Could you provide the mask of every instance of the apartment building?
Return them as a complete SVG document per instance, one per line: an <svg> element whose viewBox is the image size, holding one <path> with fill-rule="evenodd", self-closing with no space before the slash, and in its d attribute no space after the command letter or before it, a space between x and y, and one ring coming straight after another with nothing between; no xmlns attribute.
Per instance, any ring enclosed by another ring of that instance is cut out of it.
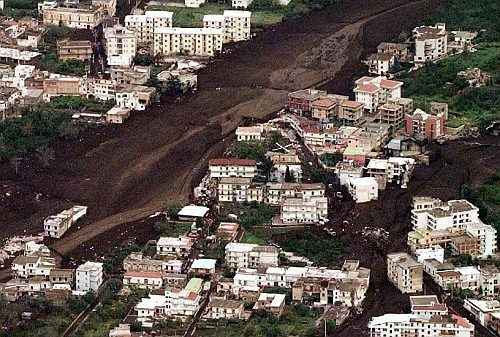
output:
<svg viewBox="0 0 500 337"><path fill-rule="evenodd" d="M209 166L210 178L238 177L245 178L253 178L257 175L257 170L256 161L247 159L227 158L220 158L218 159L211 159L209 162Z"/></svg>
<svg viewBox="0 0 500 337"><path fill-rule="evenodd" d="M378 185L377 180L373 177L353 177L346 180L346 186L349 193L353 199L357 203L363 203L378 199Z"/></svg>
<svg viewBox="0 0 500 337"><path fill-rule="evenodd" d="M403 107L399 105L395 104L386 103L378 107L378 112L380 121L393 127L397 128L403 124L404 118Z"/></svg>
<svg viewBox="0 0 500 337"><path fill-rule="evenodd" d="M280 212L280 219L283 224L318 224L326 219L328 212L328 199L325 197L317 197L308 199L306 198L290 198L286 197L281 205Z"/></svg>
<svg viewBox="0 0 500 337"><path fill-rule="evenodd" d="M278 256L280 251L274 246L261 246L254 244L231 242L226 245L225 250L225 262L227 267L233 270L236 270L240 268L253 268L273 266L278 266L279 260Z"/></svg>
<svg viewBox="0 0 500 337"><path fill-rule="evenodd" d="M50 270L49 275L49 279L50 283L54 285L59 284L66 284L72 287L75 281L75 270L73 269L66 269L54 268Z"/></svg>
<svg viewBox="0 0 500 337"><path fill-rule="evenodd" d="M213 259L194 259L190 267L189 272L191 275L202 276L207 276L214 275L216 270L216 266L217 260Z"/></svg>
<svg viewBox="0 0 500 337"><path fill-rule="evenodd" d="M163 286L162 272L154 271L127 271L123 277L123 285L127 288L131 287L135 287L143 289L150 289L148 290L159 289Z"/></svg>
<svg viewBox="0 0 500 337"><path fill-rule="evenodd" d="M499 327L498 322L500 318L500 302L497 300L489 300L469 299L464 300L464 309L470 312L477 321L483 326L499 334L500 330Z"/></svg>
<svg viewBox="0 0 500 337"><path fill-rule="evenodd" d="M408 61L409 55L409 45L407 44L401 43L381 42L377 47L377 53L381 54L385 54L386 53L394 55L397 60L401 62L405 62Z"/></svg>
<svg viewBox="0 0 500 337"><path fill-rule="evenodd" d="M273 164L270 180L280 182L285 182L288 173L294 182L301 182L302 178L302 168L301 161L296 152L292 151L284 154L282 153L269 152L265 155L270 159Z"/></svg>
<svg viewBox="0 0 500 337"><path fill-rule="evenodd" d="M48 277L50 273L51 269L55 268L55 259L50 257L40 256L32 256L20 255L15 258L12 263L11 268L13 275L19 277L23 278L27 278L37 276L43 276Z"/></svg>
<svg viewBox="0 0 500 337"><path fill-rule="evenodd" d="M225 10L222 15L205 15L203 18L203 27L213 29L223 29L223 43L237 42L251 39L250 38L251 28L251 12L247 11L229 10Z"/></svg>
<svg viewBox="0 0 500 337"><path fill-rule="evenodd" d="M437 295L422 295L420 296L410 296L411 312L413 314L430 319L432 317L436 315L448 315L448 309L446 305L439 302Z"/></svg>
<svg viewBox="0 0 500 337"><path fill-rule="evenodd" d="M142 15L129 15L125 16L125 28L136 33L137 40L137 44L150 48L153 48L154 32L159 29L172 27L173 17L173 13L166 11L147 11Z"/></svg>
<svg viewBox="0 0 500 337"><path fill-rule="evenodd" d="M418 263L422 263L426 260L432 259L438 261L441 263L445 262L444 261L444 256L445 250L441 246L437 245L426 248L420 248L415 250L414 252L415 258L416 256Z"/></svg>
<svg viewBox="0 0 500 337"><path fill-rule="evenodd" d="M263 133L264 131L262 126L258 125L258 126L243 127L241 126L236 129L236 131L237 141L250 142L263 140Z"/></svg>
<svg viewBox="0 0 500 337"><path fill-rule="evenodd" d="M438 337L443 336L470 337L474 337L474 325L464 318L454 314L442 316L434 316L430 318L422 317L416 314L387 314L380 316L371 318L368 327L370 331L370 337L402 337L406 336L421 337Z"/></svg>
<svg viewBox="0 0 500 337"><path fill-rule="evenodd" d="M119 85L115 87L116 93L115 98L117 106L123 108L127 108L140 111L144 111L146 108L152 101L156 94L156 88L139 85Z"/></svg>
<svg viewBox="0 0 500 337"><path fill-rule="evenodd" d="M364 107L364 103L353 101L347 100L341 103L339 111L338 118L343 124L348 125L357 125L360 121L363 116Z"/></svg>
<svg viewBox="0 0 500 337"><path fill-rule="evenodd" d="M182 266L182 261L178 260L170 260L166 261L157 259L153 259L149 257L145 256L141 253L132 253L123 260L123 269L127 272L157 272L180 273Z"/></svg>
<svg viewBox="0 0 500 337"><path fill-rule="evenodd" d="M368 57L365 63L368 65L368 73L376 75L385 75L389 73L393 69L396 62L396 58L394 54L390 53L377 53L369 56Z"/></svg>
<svg viewBox="0 0 500 337"><path fill-rule="evenodd" d="M218 227L215 235L219 240L228 242L235 241L238 236L240 232L240 226L238 223L226 222L221 222Z"/></svg>
<svg viewBox="0 0 500 337"><path fill-rule="evenodd" d="M84 29L93 29L101 23L103 19L102 11L92 7L88 8L78 7L80 8L58 7L53 8L46 8L43 12L43 21L44 25L66 26L71 28Z"/></svg>
<svg viewBox="0 0 500 337"><path fill-rule="evenodd" d="M116 25L104 29L105 45L108 66L117 66L130 67L136 54L137 42L136 34L134 31L127 29L120 25Z"/></svg>
<svg viewBox="0 0 500 337"><path fill-rule="evenodd" d="M261 292L258 299L254 305L253 310L261 310L266 311L279 318L283 313L285 306L285 300L286 296L285 294L267 293Z"/></svg>
<svg viewBox="0 0 500 337"><path fill-rule="evenodd" d="M65 210L58 214L47 217L44 221L44 235L49 237L58 238L62 237L67 230L77 221L86 214L87 210L87 206L73 206L72 208Z"/></svg>
<svg viewBox="0 0 500 337"><path fill-rule="evenodd" d="M282 204L286 199L291 198L300 198L307 201L317 198L323 198L325 195L325 188L324 184L320 183L288 183L285 182L281 183L266 183L267 195L266 202L272 205L278 206Z"/></svg>
<svg viewBox="0 0 500 337"><path fill-rule="evenodd" d="M422 291L423 275L423 266L412 258L408 253L393 253L387 255L387 274L390 281L403 293L414 293Z"/></svg>
<svg viewBox="0 0 500 337"><path fill-rule="evenodd" d="M407 114L405 117L405 131L406 135L420 139L424 139L433 140L441 137L445 135L445 127L446 119L444 113L434 114L429 114L420 109L416 109L412 114Z"/></svg>
<svg viewBox="0 0 500 337"><path fill-rule="evenodd" d="M175 27L171 28L160 28L154 30L154 36L153 51L154 55L172 55L179 54L204 57L210 57L221 51L224 40L224 32L222 29L208 28L186 28Z"/></svg>
<svg viewBox="0 0 500 337"><path fill-rule="evenodd" d="M481 279L481 289L482 293L486 296L497 296L500 292L500 269L493 265L487 265L480 267Z"/></svg>
<svg viewBox="0 0 500 337"><path fill-rule="evenodd" d="M91 41L85 40L65 40L57 42L57 50L58 58L63 61L72 59L75 60L88 61L92 59L93 54L93 50Z"/></svg>
<svg viewBox="0 0 500 337"><path fill-rule="evenodd" d="M80 292L85 292L92 291L97 292L99 288L103 281L103 264L101 263L87 261L76 269L75 280L76 278L76 290Z"/></svg>
<svg viewBox="0 0 500 337"><path fill-rule="evenodd" d="M447 55L447 50L448 34L446 31L446 27L444 23L439 23L434 26L424 26L416 27L413 31L413 36L415 40L415 52L414 63L423 63L431 61L435 61L440 59Z"/></svg>
<svg viewBox="0 0 500 337"><path fill-rule="evenodd" d="M355 101L359 102L364 104L364 109L370 113L377 112L378 106L388 102L389 99L397 99L401 98L401 90L404 82L389 80L384 76L372 77L365 76L355 81L355 87L353 90L355 94Z"/></svg>
<svg viewBox="0 0 500 337"><path fill-rule="evenodd" d="M326 98L321 98L314 101L311 105L311 117L320 121L329 122L330 118L334 117L337 110L337 103L335 100L325 97Z"/></svg>
<svg viewBox="0 0 500 337"><path fill-rule="evenodd" d="M308 114L312 111L312 103L322 96L326 96L328 92L319 90L311 89L306 89L289 93L287 97L286 108L290 111L299 114L299 115Z"/></svg>
<svg viewBox="0 0 500 337"><path fill-rule="evenodd" d="M156 250L158 255L164 255L171 256L184 257L188 256L191 250L194 243L192 239L186 236L179 237L162 237L157 241L157 245Z"/></svg>
<svg viewBox="0 0 500 337"><path fill-rule="evenodd" d="M113 81L108 79L94 78L89 78L87 81L87 97L89 98L98 99L104 101L110 100L114 100L116 96L116 85Z"/></svg>
<svg viewBox="0 0 500 337"><path fill-rule="evenodd" d="M252 178L238 177L224 177L219 179L217 191L218 193L218 198L219 202L261 202L264 200L265 192L265 186L262 184L252 183Z"/></svg>
<svg viewBox="0 0 500 337"><path fill-rule="evenodd" d="M219 319L238 320L243 318L244 314L244 303L243 301L223 299L215 298L211 298L207 308L207 312L205 313L204 318L211 319Z"/></svg>

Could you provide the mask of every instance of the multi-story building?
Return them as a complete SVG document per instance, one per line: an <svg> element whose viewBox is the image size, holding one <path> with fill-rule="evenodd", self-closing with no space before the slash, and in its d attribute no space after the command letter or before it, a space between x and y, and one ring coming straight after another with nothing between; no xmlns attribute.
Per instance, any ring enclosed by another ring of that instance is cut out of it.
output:
<svg viewBox="0 0 500 337"><path fill-rule="evenodd" d="M57 42L57 48L58 58L63 61L72 59L84 61L88 61L92 59L93 54L93 50L91 41L85 40L65 40Z"/></svg>
<svg viewBox="0 0 500 337"><path fill-rule="evenodd" d="M97 99L105 101L110 100L114 100L116 96L116 85L113 81L108 79L94 78L90 78L87 82L87 97L90 98Z"/></svg>
<svg viewBox="0 0 500 337"><path fill-rule="evenodd" d="M137 39L137 44L152 48L153 48L154 32L159 29L172 27L173 13L166 11L147 11L142 15L127 15L125 18L125 26L126 28L135 32Z"/></svg>
<svg viewBox="0 0 500 337"><path fill-rule="evenodd" d="M275 316L280 317L284 311L285 305L285 301L286 295L284 294L268 293L260 293L259 297L252 310L263 310L268 312Z"/></svg>
<svg viewBox="0 0 500 337"><path fill-rule="evenodd" d="M390 281L403 293L414 293L422 291L423 275L423 266L406 253L393 253L387 255L387 274Z"/></svg>
<svg viewBox="0 0 500 337"><path fill-rule="evenodd" d="M224 32L222 29L208 28L190 28L170 27L168 28L160 28L154 30L154 36L153 51L154 55L173 55L178 54L207 57L215 56L217 52L221 52L224 39Z"/></svg>
<svg viewBox="0 0 500 337"><path fill-rule="evenodd" d="M347 179L346 184L347 189L349 193L353 199L356 203L362 203L367 202L378 199L378 184L376 178L372 177L362 177L358 178L356 177Z"/></svg>
<svg viewBox="0 0 500 337"><path fill-rule="evenodd" d="M317 90L313 89L304 89L306 90L301 90L289 93L287 99L286 108L292 112L297 113L301 115L310 113L312 110L312 103L321 97L327 95L326 91Z"/></svg>
<svg viewBox="0 0 500 337"><path fill-rule="evenodd" d="M445 124L446 122L445 115L441 113L437 114L438 115L429 114L420 109L416 109L412 114L407 114L405 117L405 132L408 136L417 138L433 140L445 135Z"/></svg>
<svg viewBox="0 0 500 337"><path fill-rule="evenodd" d="M55 268L55 259L53 258L42 256L31 256L21 255L16 257L12 263L11 268L12 272L15 276L25 278L37 276L43 276L48 277L52 269Z"/></svg>
<svg viewBox="0 0 500 337"><path fill-rule="evenodd" d="M337 109L337 103L335 100L326 97L315 100L311 105L311 117L318 120L322 121L327 122L334 116Z"/></svg>
<svg viewBox="0 0 500 337"><path fill-rule="evenodd" d="M395 104L386 103L378 107L378 112L379 116L378 116L381 122L397 128L402 125L404 120L403 107L399 105Z"/></svg>
<svg viewBox="0 0 500 337"><path fill-rule="evenodd" d="M387 314L380 316L371 318L368 327L370 331L370 337L401 337L405 336L422 337L439 337L443 336L470 337L474 337L474 325L464 318L457 315L439 316L434 316L430 318L422 317L416 314Z"/></svg>
<svg viewBox="0 0 500 337"><path fill-rule="evenodd" d="M220 158L218 159L211 159L209 163L210 178L237 177L248 178L253 178L257 174L257 170L256 161L247 159L227 158Z"/></svg>
<svg viewBox="0 0 500 337"><path fill-rule="evenodd" d="M166 305L166 315L176 317L183 319L194 315L199 308L202 297L201 294L203 287L203 280L199 278L191 278L186 286L182 290L174 289L168 289L165 291Z"/></svg>
<svg viewBox="0 0 500 337"><path fill-rule="evenodd" d="M59 214L47 217L44 221L44 235L55 238L60 238L75 222L86 214L87 210L87 206L73 206L72 208L63 211Z"/></svg>
<svg viewBox="0 0 500 337"><path fill-rule="evenodd" d="M141 111L145 110L147 106L151 103L156 93L156 88L139 85L118 85L115 90L116 90L115 100L118 107L131 109Z"/></svg>
<svg viewBox="0 0 500 337"><path fill-rule="evenodd" d="M182 268L183 262L179 260L170 260L166 261L157 259L153 259L149 257L145 256L141 253L132 253L123 260L123 269L127 272L159 272L176 273L180 273Z"/></svg>
<svg viewBox="0 0 500 337"><path fill-rule="evenodd" d="M326 219L328 212L328 200L326 197L304 198L295 198L285 198L281 205L280 220L285 224L295 224L300 223L313 224L317 224Z"/></svg>
<svg viewBox="0 0 500 337"><path fill-rule="evenodd" d="M92 291L97 292L99 288L103 281L103 264L94 262L87 261L76 269L76 290L81 292L85 292Z"/></svg>
<svg viewBox="0 0 500 337"><path fill-rule="evenodd" d="M231 242L226 245L225 250L225 262L227 267L234 270L241 268L253 268L274 266L278 266L279 260L279 251L276 247L270 246L260 246L255 244L251 244Z"/></svg>
<svg viewBox="0 0 500 337"><path fill-rule="evenodd" d="M325 195L325 188L324 184L320 183L267 183L266 185L267 191L266 202L272 205L279 205L283 203L283 201L289 198L300 198L304 200L311 200L315 198L323 198Z"/></svg>
<svg viewBox="0 0 500 337"><path fill-rule="evenodd" d="M377 49L377 53L381 54L385 54L386 53L394 55L397 60L401 62L405 62L408 61L409 53L409 45L407 44L401 43L397 43L383 42L378 45Z"/></svg>
<svg viewBox="0 0 500 337"><path fill-rule="evenodd" d="M180 257L184 257L188 256L192 248L193 244L193 240L188 237L183 236L179 237L162 237L157 241L157 245L156 250L158 255L167 255Z"/></svg>
<svg viewBox="0 0 500 337"><path fill-rule="evenodd" d="M223 43L237 42L250 39L251 25L250 18L251 20L251 12L247 11L225 10L222 15L205 15L203 18L203 28L223 29L224 38Z"/></svg>
<svg viewBox="0 0 500 337"><path fill-rule="evenodd" d="M101 23L103 19L102 11L93 7L87 8L79 7L81 8L58 7L53 8L46 8L43 12L43 23L46 25L66 26L71 28L84 29L93 29Z"/></svg>
<svg viewBox="0 0 500 337"><path fill-rule="evenodd" d="M264 199L265 192L263 184L252 183L252 178L238 177L224 177L219 179L217 191L218 191L218 200L221 202L262 202Z"/></svg>
<svg viewBox="0 0 500 337"><path fill-rule="evenodd" d="M135 65L132 67L111 67L110 72L111 78L113 82L119 85L144 85L150 79L151 75L151 66L143 66Z"/></svg>
<svg viewBox="0 0 500 337"><path fill-rule="evenodd" d="M493 265L488 265L480 267L481 279L481 290L483 295L488 296L497 296L500 292L500 272L499 268Z"/></svg>
<svg viewBox="0 0 500 337"><path fill-rule="evenodd" d="M448 34L444 23L439 23L434 26L424 26L418 27L413 30L413 36L415 40L415 52L414 63L423 63L438 60L446 56L448 47L447 48Z"/></svg>
<svg viewBox="0 0 500 337"><path fill-rule="evenodd" d="M436 315L448 315L448 309L446 305L439 302L437 295L423 295L421 296L410 296L411 312L421 317L430 318Z"/></svg>
<svg viewBox="0 0 500 337"><path fill-rule="evenodd" d="M157 271L127 271L123 277L123 285L126 287L135 287L145 289L158 289L162 288L163 284L162 273Z"/></svg>
<svg viewBox="0 0 500 337"><path fill-rule="evenodd" d="M72 287L75 281L75 270L73 269L66 269L54 268L50 270L49 276L49 280L53 285L58 284L66 284L71 286L69 287Z"/></svg>
<svg viewBox="0 0 500 337"><path fill-rule="evenodd" d="M261 141L263 138L263 131L264 131L262 126L258 125L258 126L243 127L241 126L236 129L237 142L238 141L250 142L255 141Z"/></svg>
<svg viewBox="0 0 500 337"><path fill-rule="evenodd" d="M403 82L391 80L389 80L385 77L381 76L377 77L371 77L365 76L355 81L356 86L353 90L355 94L355 100L364 104L364 109L371 113L376 112L379 106L388 102L389 99L400 99Z"/></svg>
<svg viewBox="0 0 500 337"><path fill-rule="evenodd" d="M200 6L201 5L205 3L205 0L186 0L184 1L185 7L192 8L199 8Z"/></svg>
<svg viewBox="0 0 500 337"><path fill-rule="evenodd" d="M227 319L229 320L234 319L238 320L243 318L244 310L244 301L222 299L216 298L211 298L207 308L207 312L205 313L204 318L211 319Z"/></svg>
<svg viewBox="0 0 500 337"><path fill-rule="evenodd" d="M360 121L363 116L364 107L364 103L353 101L347 100L342 102L340 106L338 118L342 122L347 125L357 125Z"/></svg>
<svg viewBox="0 0 500 337"><path fill-rule="evenodd" d="M270 159L273 164L271 175L271 181L285 182L287 178L287 174L289 174L289 178L296 182L301 182L302 178L302 168L301 161L296 152L292 151L284 154L282 153L269 152L265 155L270 158Z"/></svg>
<svg viewBox="0 0 500 337"><path fill-rule="evenodd" d="M86 95L86 87L84 78L73 76L66 76L58 74L50 74L49 78L45 78L43 81L43 99L48 102L54 97L63 96L82 96Z"/></svg>
<svg viewBox="0 0 500 337"><path fill-rule="evenodd" d="M111 66L123 66L128 67L131 65L136 54L137 44L137 40L135 32L118 25L104 29L104 35L106 42L105 46L107 57L107 63Z"/></svg>
<svg viewBox="0 0 500 337"><path fill-rule="evenodd" d="M368 66L368 70L370 74L379 75L385 75L389 73L393 68L395 64L396 60L395 55L388 53L377 53L369 56L365 62Z"/></svg>
<svg viewBox="0 0 500 337"><path fill-rule="evenodd" d="M497 300L489 300L469 299L465 299L463 306L465 310L469 311L480 324L485 327L489 328L498 333L498 328L493 325L494 321L500 314L500 302Z"/></svg>

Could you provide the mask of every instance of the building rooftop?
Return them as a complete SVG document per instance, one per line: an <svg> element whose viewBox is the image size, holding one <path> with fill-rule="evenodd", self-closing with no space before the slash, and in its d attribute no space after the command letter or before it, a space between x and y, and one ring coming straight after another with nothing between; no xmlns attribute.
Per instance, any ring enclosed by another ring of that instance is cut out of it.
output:
<svg viewBox="0 0 500 337"><path fill-rule="evenodd" d="M181 217L187 216L190 217L196 217L201 218L205 216L208 212L209 208L203 206L191 205L186 205L176 214Z"/></svg>
<svg viewBox="0 0 500 337"><path fill-rule="evenodd" d="M194 260L191 266L191 269L215 269L216 265L216 260L214 259L198 259Z"/></svg>
<svg viewBox="0 0 500 337"><path fill-rule="evenodd" d="M228 158L220 158L216 159L212 159L209 161L209 165L212 166L256 166L256 161L254 160L248 159Z"/></svg>

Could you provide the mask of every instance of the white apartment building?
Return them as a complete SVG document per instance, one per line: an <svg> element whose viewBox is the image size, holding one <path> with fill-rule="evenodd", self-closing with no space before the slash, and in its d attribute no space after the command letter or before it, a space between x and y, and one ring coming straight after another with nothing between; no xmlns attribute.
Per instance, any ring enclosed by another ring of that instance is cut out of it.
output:
<svg viewBox="0 0 500 337"><path fill-rule="evenodd" d="M447 54L448 45L447 47L448 36L445 25L444 23L439 23L434 26L424 26L418 27L413 30L413 36L415 40L415 52L414 63L422 63L439 60Z"/></svg>
<svg viewBox="0 0 500 337"><path fill-rule="evenodd" d="M469 234L474 237L479 238L480 242L480 247L481 257L488 258L486 257L495 255L497 248L497 232L495 228L489 225L484 224L480 219L478 222L467 224L466 231Z"/></svg>
<svg viewBox="0 0 500 337"><path fill-rule="evenodd" d="M153 51L154 55L171 55L180 54L193 56L210 57L221 51L224 40L224 33L222 29L208 28L186 28L175 27L171 28L160 28L154 30L154 34Z"/></svg>
<svg viewBox="0 0 500 337"><path fill-rule="evenodd" d="M297 198L285 198L281 206L280 220L285 224L295 224L299 223L316 224L326 219L328 212L328 201L327 197L316 197L311 199Z"/></svg>
<svg viewBox="0 0 500 337"><path fill-rule="evenodd" d="M44 235L49 237L58 238L62 237L67 230L79 219L85 215L87 211L87 206L73 206L72 208L65 210L58 214L47 217L44 221Z"/></svg>
<svg viewBox="0 0 500 337"><path fill-rule="evenodd" d="M441 246L437 245L428 248L424 248L416 249L414 254L417 259L418 263L424 263L425 260L433 259L440 262L440 263L444 263L444 254L445 250Z"/></svg>
<svg viewBox="0 0 500 337"><path fill-rule="evenodd" d="M279 260L279 250L273 246L261 246L254 244L231 242L226 245L225 250L225 262L227 267L234 270L241 268L254 268L261 267L278 266Z"/></svg>
<svg viewBox="0 0 500 337"><path fill-rule="evenodd" d="M470 312L479 323L484 326L488 327L492 314L500 314L500 302L497 300L487 300L469 299L465 299L464 304L464 309Z"/></svg>
<svg viewBox="0 0 500 337"><path fill-rule="evenodd" d="M248 6L254 1L252 0L232 0L231 2L232 8L244 9L248 8Z"/></svg>
<svg viewBox="0 0 500 337"><path fill-rule="evenodd" d="M157 241L157 245L156 250L158 255L168 255L173 256L184 257L188 256L192 248L193 244L193 240L191 238L184 236L179 237L162 237Z"/></svg>
<svg viewBox="0 0 500 337"><path fill-rule="evenodd" d="M135 110L142 111L150 104L156 92L155 88L151 87L144 86L138 85L120 85L115 88L116 91L115 98L117 106L121 108L127 108Z"/></svg>
<svg viewBox="0 0 500 337"><path fill-rule="evenodd" d="M364 103L364 109L371 113L376 112L379 106L385 103L390 99L397 99L401 98L401 94L403 82L393 80L389 80L385 77L382 76L374 77L365 76L355 81L355 87L353 90L355 94L355 98L356 102Z"/></svg>
<svg viewBox="0 0 500 337"><path fill-rule="evenodd" d="M225 10L222 15L205 15L203 18L203 28L223 29L224 35L224 43L244 41L250 39L251 27L251 12L247 11Z"/></svg>
<svg viewBox="0 0 500 337"><path fill-rule="evenodd" d="M168 289L165 291L166 303L166 313L168 316L172 316L184 319L194 315L200 306L201 298L201 294L203 287L203 280L199 278L191 278L186 286L182 290L174 289Z"/></svg>
<svg viewBox="0 0 500 337"><path fill-rule="evenodd" d="M357 203L362 203L367 202L378 199L378 184L376 178L372 177L361 177L359 178L355 177L353 178L348 178L346 182L346 186L349 193L353 199Z"/></svg>
<svg viewBox="0 0 500 337"><path fill-rule="evenodd" d="M474 291L479 290L481 283L481 274L479 270L474 266L467 266L463 267L458 267L453 270L460 274L458 287L461 289L468 289Z"/></svg>
<svg viewBox="0 0 500 337"><path fill-rule="evenodd" d="M446 305L440 303L436 295L422 295L420 296L410 296L411 312L413 314L430 319L432 316L439 315L448 315L448 309Z"/></svg>
<svg viewBox="0 0 500 337"><path fill-rule="evenodd" d="M257 170L256 161L247 159L225 158L221 158L219 159L213 159L209 161L209 166L210 178L237 177L249 178L253 178L257 174Z"/></svg>
<svg viewBox="0 0 500 337"><path fill-rule="evenodd" d="M135 287L143 289L158 289L162 288L163 284L162 273L154 271L129 271L124 274L123 281L123 285L126 287Z"/></svg>
<svg viewBox="0 0 500 337"><path fill-rule="evenodd" d="M93 98L105 101L115 99L116 95L116 91L115 89L116 85L114 81L105 79L95 78L88 78L87 97L89 98Z"/></svg>
<svg viewBox="0 0 500 337"><path fill-rule="evenodd" d="M254 141L261 141L263 138L262 133L263 135L263 127L261 126L252 126L248 127L238 127L236 130L237 141L251 142Z"/></svg>
<svg viewBox="0 0 500 337"><path fill-rule="evenodd" d="M76 290L80 292L84 292L93 291L97 292L99 288L103 281L103 264L101 263L87 261L76 269Z"/></svg>
<svg viewBox="0 0 500 337"><path fill-rule="evenodd" d="M387 274L390 281L403 293L414 293L422 291L423 275L423 265L414 260L408 253L393 253L387 255Z"/></svg>
<svg viewBox="0 0 500 337"><path fill-rule="evenodd" d="M53 258L43 256L30 256L22 255L16 257L12 263L11 268L12 271L15 276L25 278L36 276L44 276L48 277L51 269L55 268L55 259Z"/></svg>
<svg viewBox="0 0 500 337"><path fill-rule="evenodd" d="M302 168L301 161L298 155L294 152L286 153L287 154L269 152L265 155L270 158L273 164L273 167L271 173L271 180L280 182L284 182L286 179L287 171L293 178L295 182L300 182L302 179Z"/></svg>
<svg viewBox="0 0 500 337"><path fill-rule="evenodd" d="M480 268L481 278L481 287L482 293L486 296L494 296L500 294L500 272L499 268L493 265L488 265Z"/></svg>
<svg viewBox="0 0 500 337"><path fill-rule="evenodd" d="M321 183L288 183L285 182L281 183L267 183L266 185L267 193L266 202L272 205L278 206L282 204L285 199L290 198L300 198L306 201L316 198L323 198L325 195L325 186Z"/></svg>
<svg viewBox="0 0 500 337"><path fill-rule="evenodd" d="M219 179L218 188L218 200L221 202L262 202L264 198L265 191L264 190L264 185L260 184L253 184L251 178L235 177L224 177Z"/></svg>
<svg viewBox="0 0 500 337"><path fill-rule="evenodd" d="M371 318L368 327L370 331L370 337L401 337L405 336L420 337L439 337L443 336L466 337L474 337L474 326L468 320L457 315L441 316L430 318L422 317L416 314L386 314L381 316Z"/></svg>
<svg viewBox="0 0 500 337"><path fill-rule="evenodd" d="M106 42L105 46L108 65L113 66L119 66L130 67L136 54L137 44L137 39L136 34L134 31L127 29L120 25L115 25L117 26L109 27L104 29L104 35Z"/></svg>
<svg viewBox="0 0 500 337"><path fill-rule="evenodd" d="M153 48L154 32L158 29L172 27L173 13L166 11L147 11L142 15L127 15L125 18L125 27L130 30L134 31L136 34L138 44L148 46L146 47Z"/></svg>

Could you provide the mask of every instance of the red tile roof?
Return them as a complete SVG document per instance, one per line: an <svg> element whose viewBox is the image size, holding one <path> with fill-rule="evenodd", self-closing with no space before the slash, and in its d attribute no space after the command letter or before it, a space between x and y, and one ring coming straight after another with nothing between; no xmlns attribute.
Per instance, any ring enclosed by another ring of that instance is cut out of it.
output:
<svg viewBox="0 0 500 337"><path fill-rule="evenodd" d="M376 93L379 89L378 87L373 84L369 83L362 83L358 84L357 89L359 91L371 93Z"/></svg>
<svg viewBox="0 0 500 337"><path fill-rule="evenodd" d="M403 84L403 83L399 81L395 81L386 79L382 79L380 82L381 87L391 89L393 89Z"/></svg>

